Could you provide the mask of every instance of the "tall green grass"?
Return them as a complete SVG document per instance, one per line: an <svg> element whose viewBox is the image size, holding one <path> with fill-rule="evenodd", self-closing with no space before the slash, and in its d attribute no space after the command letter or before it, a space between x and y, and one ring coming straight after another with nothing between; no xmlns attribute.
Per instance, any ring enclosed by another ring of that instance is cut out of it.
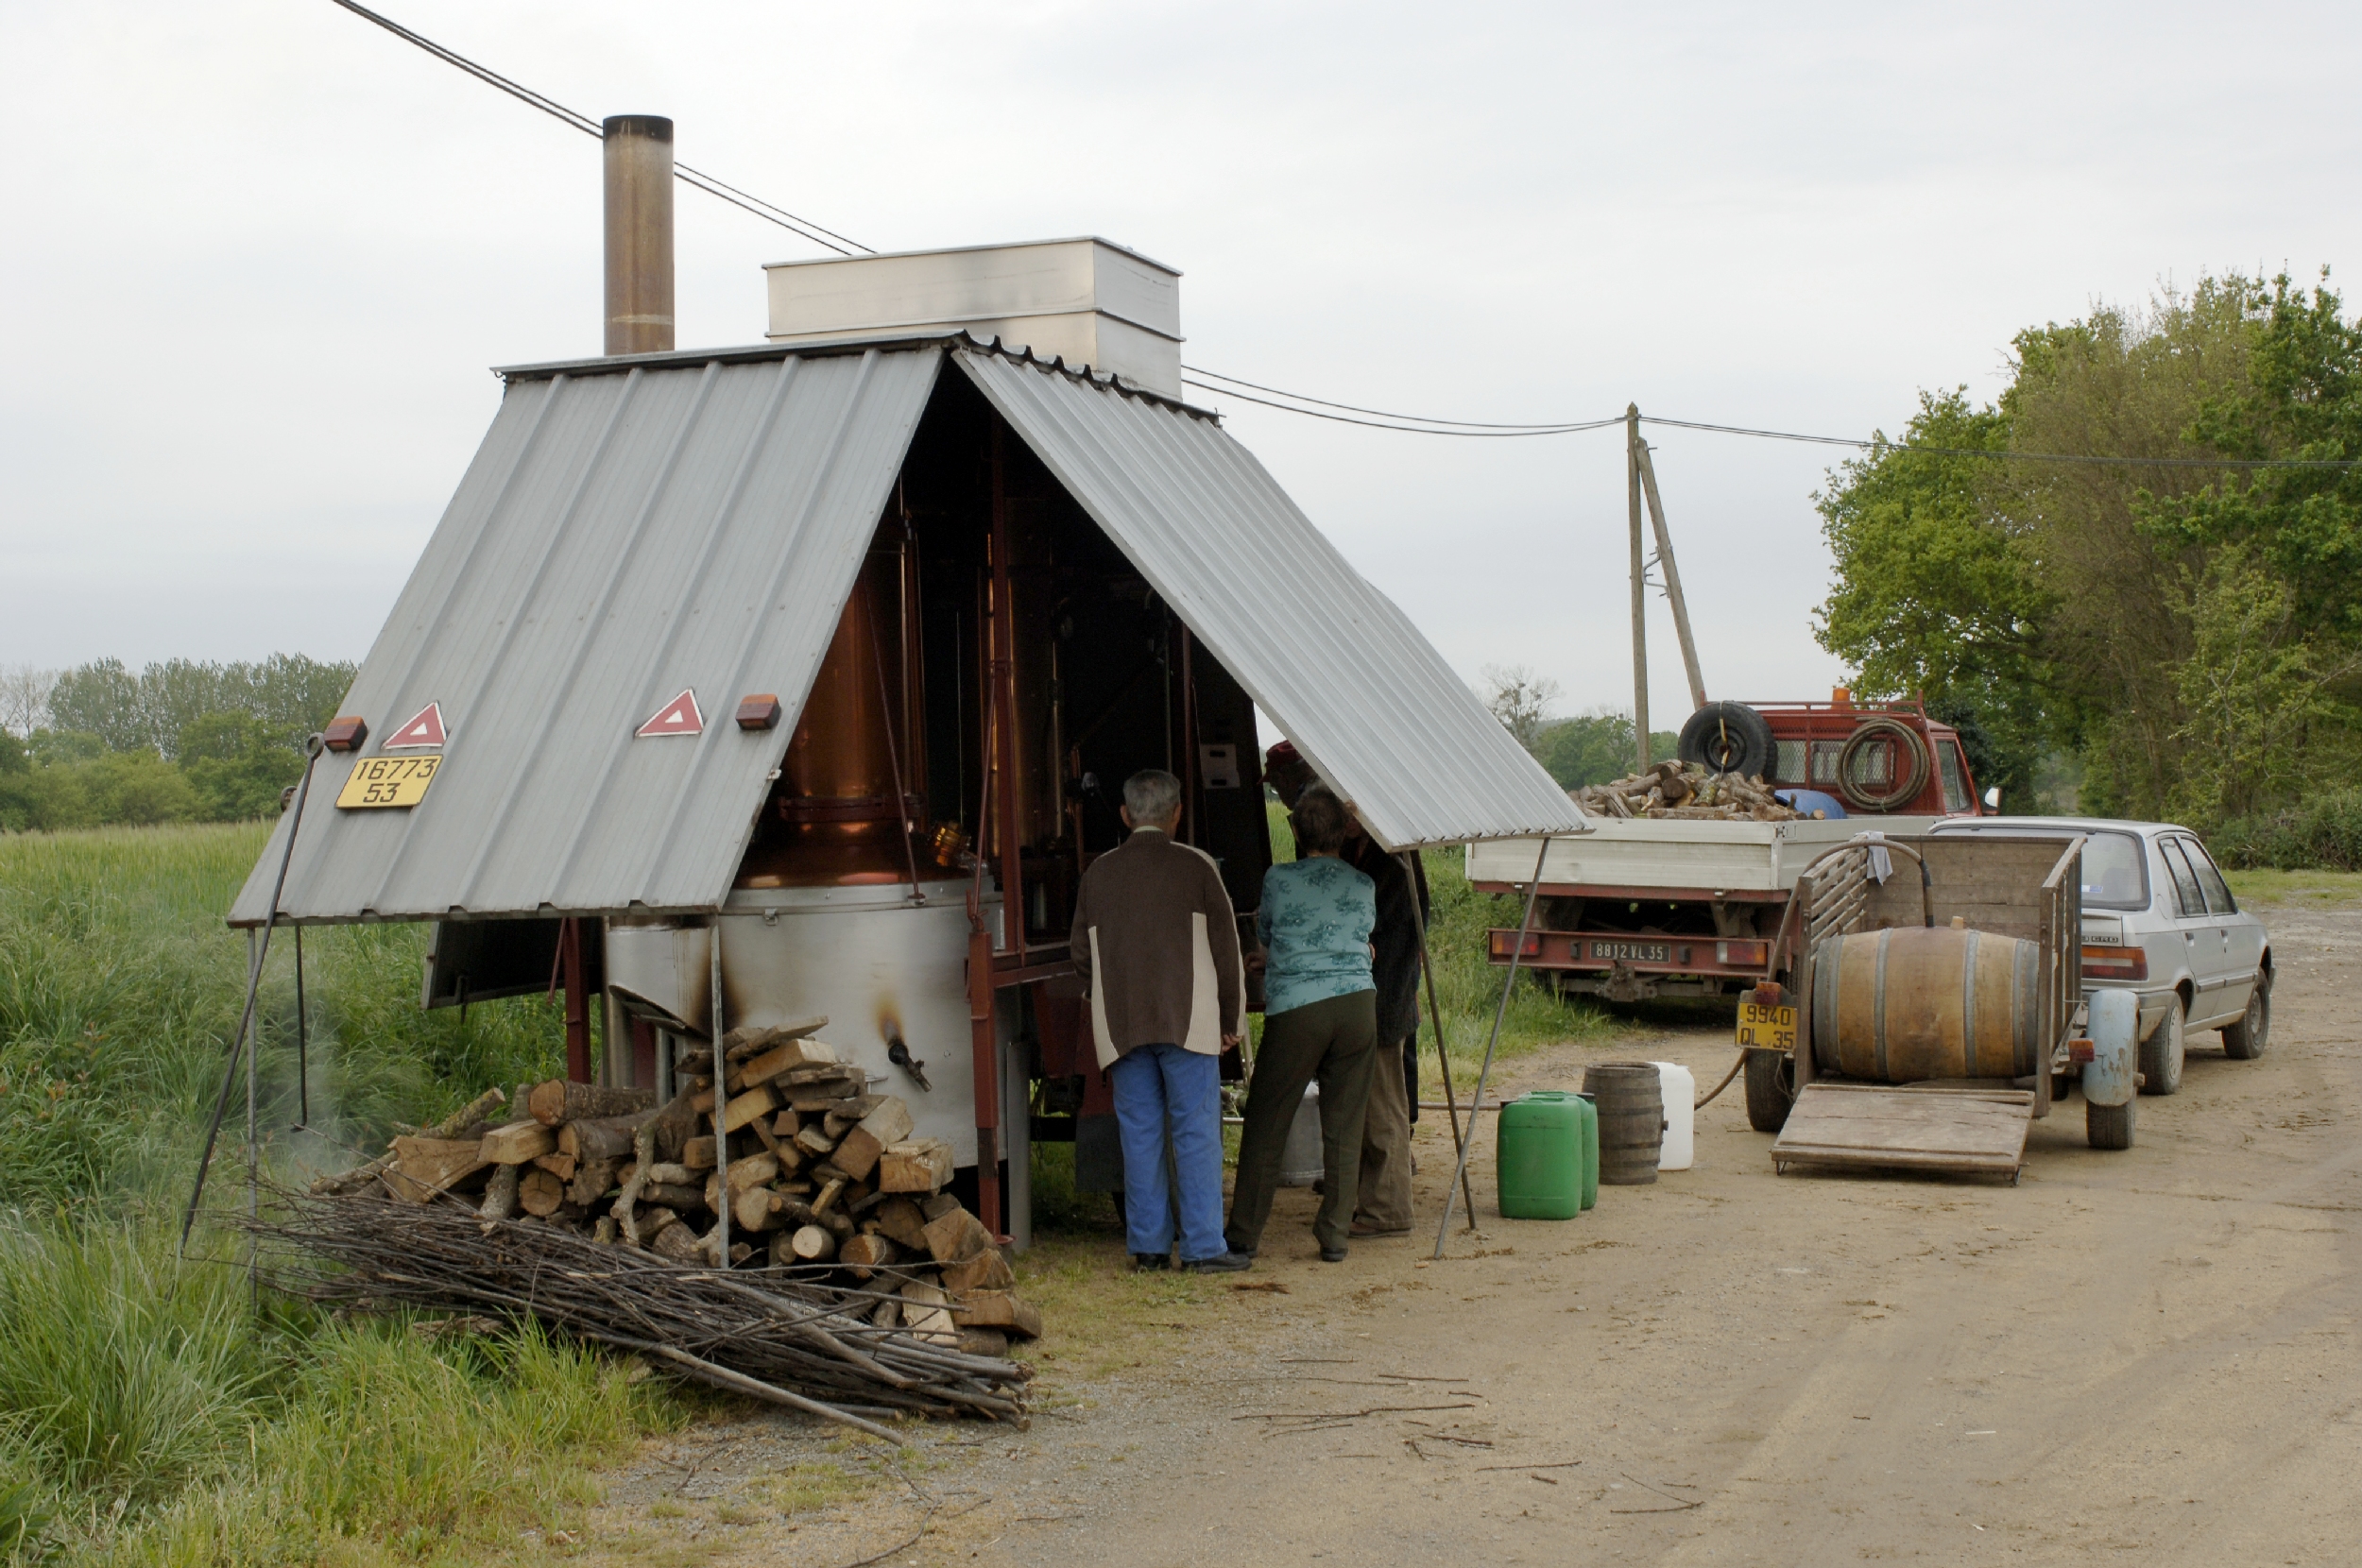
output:
<svg viewBox="0 0 2362 1568"><path fill-rule="evenodd" d="M263 824L0 836L0 1559L174 1564L432 1559L558 1516L585 1500L584 1467L680 1408L604 1358L526 1330L508 1338L429 1341L392 1322L335 1323L296 1304L252 1297L234 1238L204 1228L189 1259L177 1256L178 1217L245 996L248 942L221 920L266 839ZM296 1177L460 1104L487 1086L550 1075L563 1055L557 1011L534 997L423 1014L416 1005L424 929L377 925L305 934L311 1130L299 1132L292 937L279 932L258 999L261 1157L271 1171ZM224 1131L211 1208L242 1205L243 1085Z"/></svg>

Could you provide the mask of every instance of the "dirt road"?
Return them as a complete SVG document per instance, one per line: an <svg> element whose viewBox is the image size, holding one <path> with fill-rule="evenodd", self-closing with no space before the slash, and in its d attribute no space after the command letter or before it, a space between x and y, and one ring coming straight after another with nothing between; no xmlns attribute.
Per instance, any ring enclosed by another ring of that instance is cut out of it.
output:
<svg viewBox="0 0 2362 1568"><path fill-rule="evenodd" d="M2271 1051L2257 1063L2232 1062L2199 1035L2178 1097L2144 1100L2136 1150L2109 1155L2085 1147L2080 1099L2035 1126L2023 1182L2013 1187L1929 1179L1775 1176L1734 1089L1700 1115L1697 1167L1645 1187L1605 1189L1599 1209L1570 1223L1504 1222L1492 1212L1488 1161L1479 1161L1480 1232L1455 1232L1445 1262L1423 1265L1432 1239L1359 1244L1344 1266L1319 1264L1308 1232L1310 1194L1287 1194L1256 1277L1288 1293L1231 1293L1205 1332L1168 1336L1157 1359L1091 1379L1053 1372L1048 1385L1077 1402L1019 1434L935 1450L936 1476L847 1516L813 1517L792 1537L752 1528L737 1543L770 1561L846 1564L935 1522L890 1561L1052 1564L1568 1562L1822 1564L1851 1562L2349 1563L2362 1554L2362 909L2271 911L2281 977ZM1583 1061L1637 1054L1628 1043L1517 1062L1504 1088L1575 1085ZM1646 1055L1686 1063L1710 1085L1729 1060L1720 1034L1695 1030L1647 1040ZM1420 1136L1422 1212L1436 1215L1450 1160L1441 1116Z"/></svg>

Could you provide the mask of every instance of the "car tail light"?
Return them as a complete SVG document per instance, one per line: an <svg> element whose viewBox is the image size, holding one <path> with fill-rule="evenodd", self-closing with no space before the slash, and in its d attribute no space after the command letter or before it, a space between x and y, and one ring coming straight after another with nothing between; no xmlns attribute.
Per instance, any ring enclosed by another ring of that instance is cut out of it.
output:
<svg viewBox="0 0 2362 1568"><path fill-rule="evenodd" d="M2141 980L2148 978L2147 953L2140 947L2087 946L2081 946L2081 968L2085 979L2107 980Z"/></svg>
<svg viewBox="0 0 2362 1568"><path fill-rule="evenodd" d="M1752 941L1719 941L1717 945L1717 963L1725 967L1735 966L1759 968L1768 962L1769 946L1767 943Z"/></svg>

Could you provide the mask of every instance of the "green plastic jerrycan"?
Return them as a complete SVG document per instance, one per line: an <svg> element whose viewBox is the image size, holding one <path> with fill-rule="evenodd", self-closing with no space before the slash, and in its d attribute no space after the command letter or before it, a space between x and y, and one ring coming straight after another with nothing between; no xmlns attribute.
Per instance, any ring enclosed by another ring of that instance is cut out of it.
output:
<svg viewBox="0 0 2362 1568"><path fill-rule="evenodd" d="M1579 1094L1575 1097L1581 1106L1583 1146L1581 1207L1586 1211L1596 1207L1599 1193L1600 1142L1596 1102L1590 1095Z"/></svg>
<svg viewBox="0 0 2362 1568"><path fill-rule="evenodd" d="M1596 1112L1580 1096L1562 1091L1534 1091L1504 1105L1499 1112L1497 1135L1498 1194L1504 1218L1563 1219L1574 1218L1585 1206L1586 1170L1596 1171Z"/></svg>

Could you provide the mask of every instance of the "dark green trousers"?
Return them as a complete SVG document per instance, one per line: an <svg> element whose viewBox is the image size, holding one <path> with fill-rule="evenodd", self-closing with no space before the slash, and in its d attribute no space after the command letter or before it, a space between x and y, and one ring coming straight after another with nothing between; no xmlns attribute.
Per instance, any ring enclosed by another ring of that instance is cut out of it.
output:
<svg viewBox="0 0 2362 1568"><path fill-rule="evenodd" d="M1253 1068L1226 1238L1233 1252L1258 1249L1269 1215L1288 1133L1309 1082L1319 1081L1324 1169L1324 1200L1312 1228L1323 1248L1344 1249L1356 1206L1366 1107L1373 1069L1376 1026L1375 991L1362 991L1268 1015Z"/></svg>

